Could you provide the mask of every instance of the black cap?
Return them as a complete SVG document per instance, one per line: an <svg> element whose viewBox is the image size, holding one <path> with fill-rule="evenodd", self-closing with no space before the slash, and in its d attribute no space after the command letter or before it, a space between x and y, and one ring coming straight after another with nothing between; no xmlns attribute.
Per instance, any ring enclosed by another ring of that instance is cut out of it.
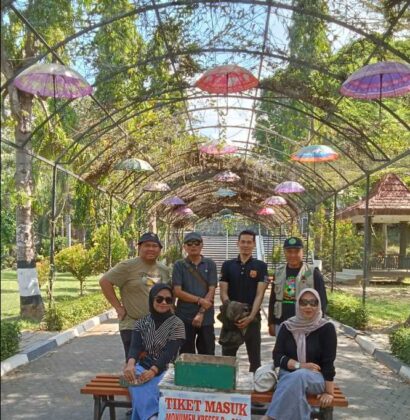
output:
<svg viewBox="0 0 410 420"><path fill-rule="evenodd" d="M159 239L159 238L155 233L151 232L146 232L148 233L144 233L140 238L138 242L138 245L145 242L153 242L157 244L162 248L162 244Z"/></svg>
<svg viewBox="0 0 410 420"><path fill-rule="evenodd" d="M290 248L299 249L303 249L304 245L303 246L303 242L300 238L296 237L290 237L285 240L283 247L285 249L292 249Z"/></svg>
<svg viewBox="0 0 410 420"><path fill-rule="evenodd" d="M195 232L189 232L191 233L187 233L184 238L184 243L186 243L190 241L198 241L202 242L203 241L201 236L199 233Z"/></svg>

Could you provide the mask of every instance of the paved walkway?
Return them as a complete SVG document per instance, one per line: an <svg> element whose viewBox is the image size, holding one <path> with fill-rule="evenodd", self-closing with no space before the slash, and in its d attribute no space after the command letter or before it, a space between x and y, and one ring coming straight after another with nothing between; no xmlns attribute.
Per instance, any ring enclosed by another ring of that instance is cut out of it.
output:
<svg viewBox="0 0 410 420"><path fill-rule="evenodd" d="M110 320L55 350L23 367L19 368L2 378L1 397L1 420L33 419L40 420L83 420L92 419L93 402L91 396L79 394L79 390L90 378L98 373L121 373L123 354L116 321ZM358 344L353 340L339 333L337 368L337 381L349 400L350 408L335 410L334 419L399 420L408 420L410 411L410 386L370 356L362 352ZM264 325L263 334L263 360L270 361L274 339L268 335ZM243 347L240 353L240 362L246 364L247 360ZM125 419L125 409L117 409L118 419ZM108 413L104 413L104 420L109 419Z"/></svg>

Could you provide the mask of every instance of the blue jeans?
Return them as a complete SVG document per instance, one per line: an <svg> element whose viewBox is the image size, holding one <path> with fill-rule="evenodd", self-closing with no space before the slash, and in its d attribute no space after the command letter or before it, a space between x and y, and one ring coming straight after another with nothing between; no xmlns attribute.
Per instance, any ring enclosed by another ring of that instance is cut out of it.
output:
<svg viewBox="0 0 410 420"><path fill-rule="evenodd" d="M310 420L311 408L307 401L306 394L319 394L325 391L325 382L321 373L306 369L301 369L291 372L281 369L279 375L279 380L270 405L266 413L266 415L277 420Z"/></svg>

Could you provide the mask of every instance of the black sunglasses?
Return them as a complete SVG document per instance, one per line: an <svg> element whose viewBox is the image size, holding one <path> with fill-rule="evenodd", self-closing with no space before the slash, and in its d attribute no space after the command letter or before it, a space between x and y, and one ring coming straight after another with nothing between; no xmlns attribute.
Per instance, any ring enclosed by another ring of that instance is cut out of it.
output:
<svg viewBox="0 0 410 420"><path fill-rule="evenodd" d="M172 304L173 300L172 297L156 296L155 299L155 301L159 304L163 303L165 300L166 304Z"/></svg>
<svg viewBox="0 0 410 420"><path fill-rule="evenodd" d="M187 246L198 246L202 243L199 241L189 241L185 243Z"/></svg>
<svg viewBox="0 0 410 420"><path fill-rule="evenodd" d="M319 303L317 299L310 299L312 300L306 299L300 299L299 304L301 305L299 306L305 307L309 305L312 307L317 307Z"/></svg>

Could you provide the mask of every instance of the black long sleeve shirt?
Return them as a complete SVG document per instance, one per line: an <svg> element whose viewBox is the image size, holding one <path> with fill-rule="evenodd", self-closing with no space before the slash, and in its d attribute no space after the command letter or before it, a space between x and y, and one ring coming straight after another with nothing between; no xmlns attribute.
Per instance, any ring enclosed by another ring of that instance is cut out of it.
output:
<svg viewBox="0 0 410 420"><path fill-rule="evenodd" d="M273 283L272 285L268 310L268 324L280 324L284 321L295 315L295 300L291 302L282 303L282 318L276 318L274 314L274 305L276 301L276 296ZM315 268L313 272L314 288L318 293L321 299L322 311L325 315L327 306L327 298L325 286L323 276L319 269ZM300 269L292 269L288 267L286 269L286 276L287 278L292 275L296 277ZM296 296L293 298L296 299Z"/></svg>
<svg viewBox="0 0 410 420"><path fill-rule="evenodd" d="M334 361L336 357L337 339L336 331L334 326L330 321L318 329L309 334L306 338L306 362L314 363L320 366L322 375L326 381L333 381L335 374ZM298 360L297 355L297 346L294 338L292 334L286 327L286 325L282 325L278 334L273 352L273 358L275 367L279 367L286 370L289 370L287 366L289 359Z"/></svg>
<svg viewBox="0 0 410 420"><path fill-rule="evenodd" d="M156 359L151 359L150 365L155 365L158 369L160 373L166 369L168 364L175 359L181 346L186 340L178 339L169 341L167 343L163 349L160 357ZM142 352L146 351L142 338L141 334L138 330L133 330L132 338L130 348L128 355L128 359L133 358L138 361L139 358ZM150 356L148 353L148 357Z"/></svg>

